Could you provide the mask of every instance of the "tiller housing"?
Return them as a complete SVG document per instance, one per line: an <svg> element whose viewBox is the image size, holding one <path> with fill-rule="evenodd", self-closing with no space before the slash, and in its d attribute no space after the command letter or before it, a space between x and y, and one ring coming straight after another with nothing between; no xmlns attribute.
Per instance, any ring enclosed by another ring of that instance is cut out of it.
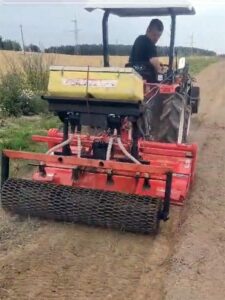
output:
<svg viewBox="0 0 225 300"><path fill-rule="evenodd" d="M145 140L139 136L137 121L143 111L143 103L129 101L123 104L108 100L103 102L90 99L65 99L49 96L44 97L49 103L50 110L57 113L64 125L63 133L57 129L50 129L47 136L32 136L33 141L47 143L49 149L47 154L7 150L2 151L2 186L1 199L3 208L16 213L53 219L57 220L68 221L119 229L133 232L150 233L158 232L160 219L166 221L169 216L170 203L182 206L187 195L194 176L197 149L196 145L174 144L154 142ZM37 166L37 170L33 175L31 180L9 178L9 159L20 159L32 161L32 165ZM105 131L96 136L81 133L82 126L93 125L102 126ZM70 112L66 111L68 105Z"/></svg>
<svg viewBox="0 0 225 300"><path fill-rule="evenodd" d="M86 8L91 11L98 7L104 10L103 23L103 54L104 68L85 68L56 66L51 68L47 95L43 98L49 103L49 109L57 115L63 124L63 131L50 129L47 136L33 136L33 141L47 143L48 149L46 154L7 150L3 150L1 170L1 203L3 208L14 213L99 226L133 232L158 233L160 220L166 221L169 217L170 204L183 205L193 181L195 171L197 148L195 144L187 145L187 140L192 112L197 114L199 102L199 88L194 86L183 57L174 67L174 52L176 15L191 15L195 13L194 8L186 1L175 1L171 3L159 0L149 2L141 1L128 7L125 3L117 4L102 3L99 7L91 6ZM163 75L159 74L157 82L147 82L144 66L135 65L130 68L109 68L108 21L110 13L121 17L164 16L169 15L171 19L171 36L169 52L169 64L165 66L167 70ZM9 178L9 165L11 159L30 160L32 165L38 167L30 179L21 179Z"/></svg>

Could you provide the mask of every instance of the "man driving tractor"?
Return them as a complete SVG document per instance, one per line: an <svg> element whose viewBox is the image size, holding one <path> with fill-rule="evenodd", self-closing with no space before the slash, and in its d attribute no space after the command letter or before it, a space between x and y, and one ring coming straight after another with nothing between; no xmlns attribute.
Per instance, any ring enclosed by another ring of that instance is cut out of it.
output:
<svg viewBox="0 0 225 300"><path fill-rule="evenodd" d="M152 82L157 82L157 73L163 73L163 69L159 60L157 56L157 51L156 44L160 38L163 32L164 28L163 23L158 19L153 19L150 23L148 27L145 35L141 35L136 39L132 48L130 56L128 65L134 67L147 81Z"/></svg>

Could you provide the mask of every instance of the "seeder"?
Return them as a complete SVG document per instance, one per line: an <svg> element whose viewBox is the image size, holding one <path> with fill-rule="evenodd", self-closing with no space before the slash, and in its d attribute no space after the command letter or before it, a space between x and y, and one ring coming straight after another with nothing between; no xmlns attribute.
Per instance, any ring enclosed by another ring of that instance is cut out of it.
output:
<svg viewBox="0 0 225 300"><path fill-rule="evenodd" d="M3 208L13 213L70 222L99 226L133 232L154 234L158 232L160 220L166 221L169 217L170 204L183 205L194 179L197 150L197 145L186 143L190 122L191 113L197 112L199 97L199 89L194 87L185 67L181 69L173 69L173 56L171 56L167 76L161 81L154 83L147 82L132 68L114 68L105 66L105 68L86 68L55 66L50 69L48 92L43 98L49 105L49 110L57 114L63 124L63 131L50 129L47 136L32 136L33 141L48 144L48 150L46 154L8 150L3 150L1 172L1 203ZM9 178L10 159L30 160L36 169L30 179ZM171 47L174 47L175 14L193 14L193 8L174 6L163 9L159 6L157 15L172 15ZM104 60L107 64L107 54L106 23L108 14L126 15L127 8L102 8L106 11L103 20ZM157 11L156 7L145 9L129 8L129 14L138 15L154 15ZM151 106L152 100L158 105L157 113L152 114ZM91 128L96 133L89 134Z"/></svg>

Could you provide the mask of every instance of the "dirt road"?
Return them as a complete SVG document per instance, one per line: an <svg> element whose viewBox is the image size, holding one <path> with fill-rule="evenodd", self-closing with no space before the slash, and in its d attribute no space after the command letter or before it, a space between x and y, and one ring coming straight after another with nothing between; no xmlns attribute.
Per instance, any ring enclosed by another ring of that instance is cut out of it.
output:
<svg viewBox="0 0 225 300"><path fill-rule="evenodd" d="M200 74L198 81L202 90L202 101L200 114L194 123L192 134L192 139L197 141L200 147L198 168L196 182L191 194L188 204L188 214L180 233L178 242L175 247L177 251L171 259L170 267L165 279L164 299L171 300L200 300L204 299L209 300L225 300L225 286L224 282L225 274L225 83L225 61L212 65Z"/></svg>
<svg viewBox="0 0 225 300"><path fill-rule="evenodd" d="M221 300L225 298L225 286L223 282L225 275L225 180L225 61L207 68L198 77L202 90L202 103L200 115L194 119L192 131L192 140L197 140L200 147L197 180L185 209L173 208L170 222L162 225L162 233L155 238L122 233L74 225L34 220L21 220L17 217L10 217L0 210L0 299L42 299L56 299L101 300L110 299L121 300L126 299L143 300L148 299L161 300L165 299L174 300L194 300L207 299ZM212 82L217 78L217 83ZM207 109L212 104L213 108Z"/></svg>

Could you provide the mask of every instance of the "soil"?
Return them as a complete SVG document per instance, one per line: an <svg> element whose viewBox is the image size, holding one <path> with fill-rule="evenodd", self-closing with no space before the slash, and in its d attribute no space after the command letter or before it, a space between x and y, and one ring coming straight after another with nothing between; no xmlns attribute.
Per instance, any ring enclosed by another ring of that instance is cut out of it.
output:
<svg viewBox="0 0 225 300"><path fill-rule="evenodd" d="M225 216L225 90L225 62L222 61L206 68L198 77L202 92L201 110L199 115L193 119L191 139L199 144L199 154L196 181L192 189L191 194L184 208L173 207L170 221L162 225L160 235L153 237L124 233L76 225L21 218L17 216L11 216L0 210L0 299L20 299L24 300L33 299L37 300L48 299L104 300L109 299L121 300L126 299L143 300L147 299L162 300L198 300L203 299L225 300Z"/></svg>

